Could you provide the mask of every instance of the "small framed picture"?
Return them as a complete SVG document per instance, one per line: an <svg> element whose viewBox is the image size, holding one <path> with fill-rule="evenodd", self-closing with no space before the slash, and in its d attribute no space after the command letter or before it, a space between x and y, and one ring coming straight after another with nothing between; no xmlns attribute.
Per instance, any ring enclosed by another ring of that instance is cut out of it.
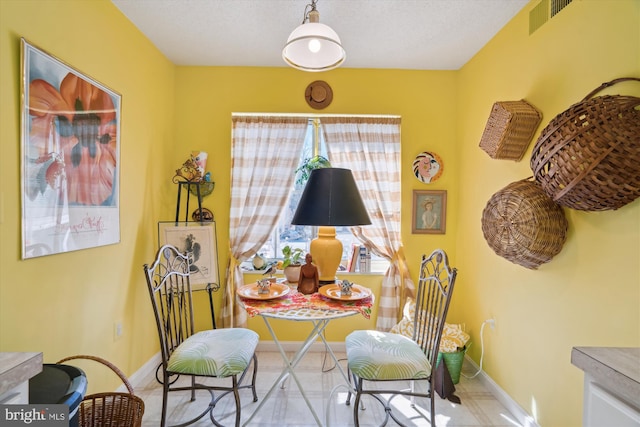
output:
<svg viewBox="0 0 640 427"><path fill-rule="evenodd" d="M412 231L413 234L445 234L446 226L446 210L447 194L446 190L413 190Z"/></svg>
<svg viewBox="0 0 640 427"><path fill-rule="evenodd" d="M193 290L203 289L209 284L215 284L219 285L219 276L217 258L216 228L214 220L207 222L158 222L158 229L159 246L166 244L170 244L174 246L181 252L191 252L193 255L191 267L191 284Z"/></svg>

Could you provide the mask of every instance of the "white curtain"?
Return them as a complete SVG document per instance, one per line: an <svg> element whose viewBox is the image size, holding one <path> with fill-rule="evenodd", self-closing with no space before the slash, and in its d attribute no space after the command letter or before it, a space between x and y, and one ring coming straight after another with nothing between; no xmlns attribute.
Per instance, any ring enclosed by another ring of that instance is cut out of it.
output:
<svg viewBox="0 0 640 427"><path fill-rule="evenodd" d="M231 200L229 233L230 259L226 274L227 279L223 304L223 327L237 327L246 326L246 313L237 306L235 297L236 289L244 284L240 264L254 255L266 242L275 228L292 190L295 178L295 170L298 165L308 122L306 117L252 116L233 116L232 121L232 137Z"/></svg>
<svg viewBox="0 0 640 427"><path fill-rule="evenodd" d="M389 260L390 266L384 275L379 303L376 328L382 331L387 331L399 321L400 305L406 296L414 296L414 285L411 280L402 246L400 223L401 214L400 155L401 142L399 117L322 117L321 122L332 166L351 169L372 222L369 226L351 228L357 238L375 254Z"/></svg>

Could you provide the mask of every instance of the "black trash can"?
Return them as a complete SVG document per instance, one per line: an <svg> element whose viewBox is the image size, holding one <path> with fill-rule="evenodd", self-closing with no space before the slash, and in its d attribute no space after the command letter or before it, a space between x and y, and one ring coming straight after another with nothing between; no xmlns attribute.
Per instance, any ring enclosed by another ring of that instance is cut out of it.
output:
<svg viewBox="0 0 640 427"><path fill-rule="evenodd" d="M85 373L79 368L67 365L59 364L43 364L43 371L29 380L29 404L66 404L69 408L69 427L78 427L79 410L79 406L86 393L87 387L87 381Z"/></svg>

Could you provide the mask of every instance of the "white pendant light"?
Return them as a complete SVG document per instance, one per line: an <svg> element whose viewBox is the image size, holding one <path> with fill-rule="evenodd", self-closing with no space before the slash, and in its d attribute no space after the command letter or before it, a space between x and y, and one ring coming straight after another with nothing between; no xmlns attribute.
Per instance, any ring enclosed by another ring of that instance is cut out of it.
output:
<svg viewBox="0 0 640 427"><path fill-rule="evenodd" d="M316 9L316 0L312 0L312 3L305 8L305 15L302 24L291 33L283 50L282 56L286 63L295 68L305 71L314 72L325 71L337 68L345 61L346 54L341 44L340 39L335 31L326 25L319 23L319 13ZM310 11L306 12L308 7L312 7Z"/></svg>

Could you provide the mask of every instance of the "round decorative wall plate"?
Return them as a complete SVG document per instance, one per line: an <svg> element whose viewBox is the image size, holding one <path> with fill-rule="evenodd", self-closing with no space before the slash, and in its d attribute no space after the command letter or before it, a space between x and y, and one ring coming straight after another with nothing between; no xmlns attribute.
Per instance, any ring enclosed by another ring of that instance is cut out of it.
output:
<svg viewBox="0 0 640 427"><path fill-rule="evenodd" d="M201 215L198 208L195 209L192 214L192 220L198 222L212 222L214 219L214 215L212 211L206 208L202 207L201 210Z"/></svg>
<svg viewBox="0 0 640 427"><path fill-rule="evenodd" d="M332 101L333 94L330 86L326 82L321 80L318 80L313 82L308 85L305 91L305 99L309 106L315 109L322 109L328 106Z"/></svg>
<svg viewBox="0 0 640 427"><path fill-rule="evenodd" d="M413 171L417 179L424 183L431 183L439 179L443 172L443 163L441 158L435 153L426 151L419 154L415 159L413 163Z"/></svg>

